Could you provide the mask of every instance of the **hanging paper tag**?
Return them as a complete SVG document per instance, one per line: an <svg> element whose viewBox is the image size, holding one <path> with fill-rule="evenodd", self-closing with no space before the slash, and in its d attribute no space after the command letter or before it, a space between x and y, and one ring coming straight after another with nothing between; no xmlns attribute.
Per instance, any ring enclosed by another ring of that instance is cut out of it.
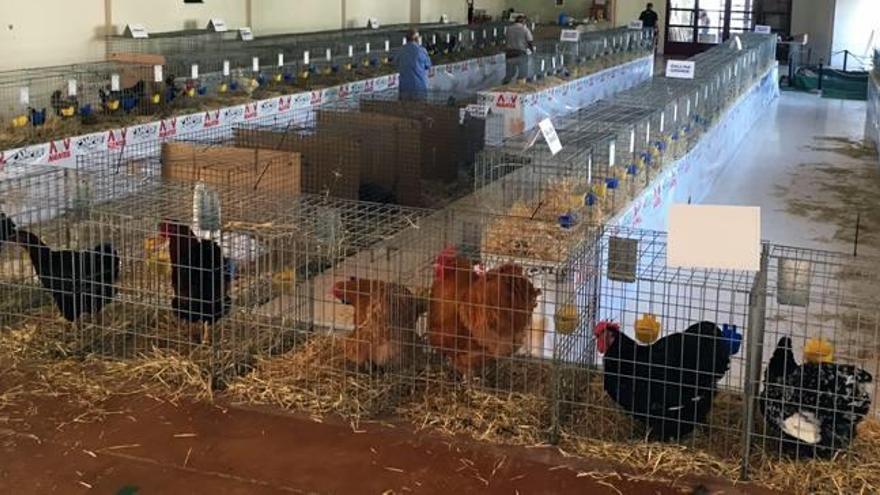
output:
<svg viewBox="0 0 880 495"><path fill-rule="evenodd" d="M191 79L198 79L199 77L199 68L198 64L193 64L191 67Z"/></svg>
<svg viewBox="0 0 880 495"><path fill-rule="evenodd" d="M546 118L539 123L540 129L547 143L552 155L558 154L563 148L557 133L550 119Z"/></svg>
<svg viewBox="0 0 880 495"><path fill-rule="evenodd" d="M77 81L74 79L70 79L72 80L68 80L68 96L75 97L77 94Z"/></svg>
<svg viewBox="0 0 880 495"><path fill-rule="evenodd" d="M111 77L111 90L114 91L120 91L120 76L117 74L112 74Z"/></svg>
<svg viewBox="0 0 880 495"><path fill-rule="evenodd" d="M229 76L231 72L230 67L230 61L224 59L223 64L223 75L225 76Z"/></svg>
<svg viewBox="0 0 880 495"><path fill-rule="evenodd" d="M162 65L154 65L153 69L154 73L154 82L160 83L164 81L164 74L163 72L164 70Z"/></svg>

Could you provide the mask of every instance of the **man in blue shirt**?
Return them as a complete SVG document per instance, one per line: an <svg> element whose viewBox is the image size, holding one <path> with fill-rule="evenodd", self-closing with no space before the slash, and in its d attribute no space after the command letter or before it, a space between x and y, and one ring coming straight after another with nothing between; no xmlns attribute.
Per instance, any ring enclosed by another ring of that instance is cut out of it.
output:
<svg viewBox="0 0 880 495"><path fill-rule="evenodd" d="M420 44L420 36L417 30L413 29L407 33L407 43L401 50L397 58L397 63L399 74L399 91L401 99L417 99L426 97L428 89L428 71L432 66L430 58L427 52Z"/></svg>

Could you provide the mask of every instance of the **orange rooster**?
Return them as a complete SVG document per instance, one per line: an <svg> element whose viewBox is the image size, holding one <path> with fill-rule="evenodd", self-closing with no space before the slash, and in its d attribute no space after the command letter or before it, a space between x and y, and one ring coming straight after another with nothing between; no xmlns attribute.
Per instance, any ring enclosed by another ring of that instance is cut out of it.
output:
<svg viewBox="0 0 880 495"><path fill-rule="evenodd" d="M454 247L448 247L438 256L435 266L435 279L432 287L428 324L428 337L431 345L449 358L457 371L463 375L468 376L478 371L484 365L498 358L512 355L522 346L531 322L531 316L540 293L523 273L521 266L509 263L487 271L476 269L466 258L460 257Z"/></svg>
<svg viewBox="0 0 880 495"><path fill-rule="evenodd" d="M370 365L382 368L396 368L410 366L416 353L416 324L420 316L425 310L424 306L410 290L402 285L376 280L359 279L353 277L346 281L337 282L332 289L334 297L343 303L353 306L355 311L355 330L345 339L344 352L347 360L358 366Z"/></svg>

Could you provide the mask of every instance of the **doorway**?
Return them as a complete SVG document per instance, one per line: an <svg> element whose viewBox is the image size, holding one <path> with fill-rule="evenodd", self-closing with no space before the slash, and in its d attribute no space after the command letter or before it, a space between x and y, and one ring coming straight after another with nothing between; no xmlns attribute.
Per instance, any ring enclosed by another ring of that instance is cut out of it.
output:
<svg viewBox="0 0 880 495"><path fill-rule="evenodd" d="M676 56L690 56L708 49L726 40L732 35L753 30L756 0L667 0L667 8L666 39L664 47L664 54Z"/></svg>

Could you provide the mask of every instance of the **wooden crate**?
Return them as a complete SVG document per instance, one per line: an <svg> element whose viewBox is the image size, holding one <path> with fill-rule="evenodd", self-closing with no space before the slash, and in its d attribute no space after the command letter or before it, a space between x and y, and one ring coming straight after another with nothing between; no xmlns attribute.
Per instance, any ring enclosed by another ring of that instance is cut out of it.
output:
<svg viewBox="0 0 880 495"><path fill-rule="evenodd" d="M360 146L358 141L349 136L326 134L304 134L289 132L244 128L235 128L234 133L234 142L237 147L294 152L301 156L302 192L317 194L327 194L331 196L346 199L358 200L358 190L360 183Z"/></svg>
<svg viewBox="0 0 880 495"><path fill-rule="evenodd" d="M186 181L203 181L209 184L231 188L239 188L285 195L298 195L301 191L301 156L297 153L225 146L210 146L187 143L176 142L162 144L162 178Z"/></svg>

